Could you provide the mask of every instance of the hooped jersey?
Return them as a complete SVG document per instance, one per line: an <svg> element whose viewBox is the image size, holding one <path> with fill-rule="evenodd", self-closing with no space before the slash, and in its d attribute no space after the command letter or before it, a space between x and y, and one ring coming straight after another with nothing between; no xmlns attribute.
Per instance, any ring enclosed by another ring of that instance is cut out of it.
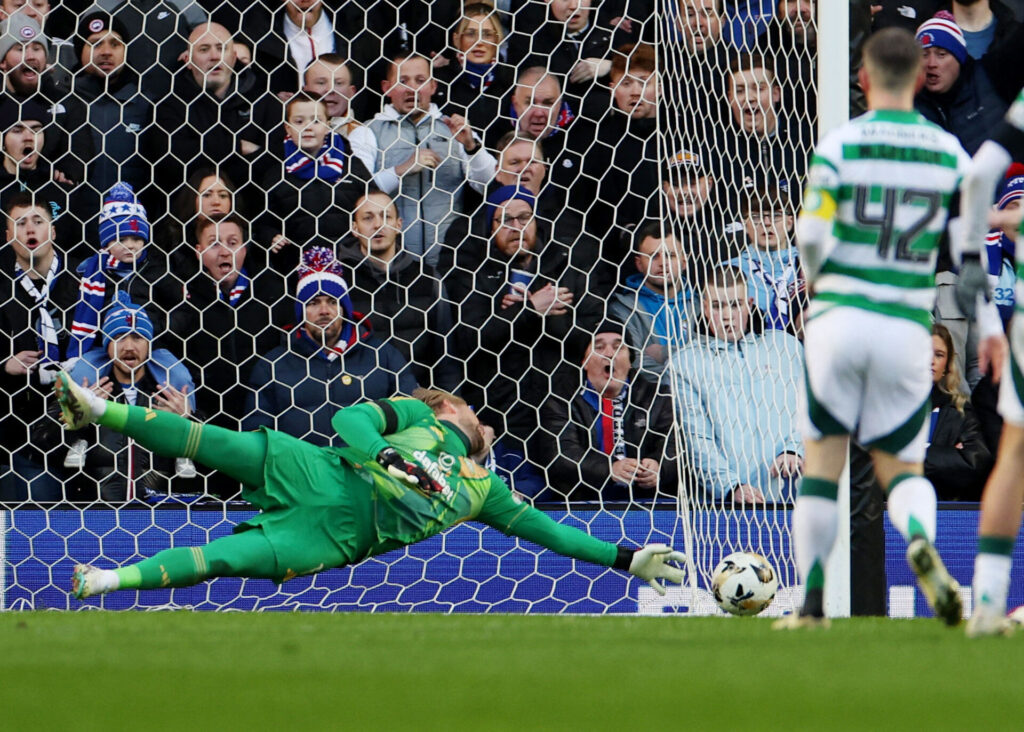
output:
<svg viewBox="0 0 1024 732"><path fill-rule="evenodd" d="M935 268L939 243L947 221L950 203L971 160L956 138L914 112L881 110L864 114L826 135L817 147L811 161L802 214L832 221L831 236L809 311L810 318L835 306L848 306L913 320L929 328L935 299Z"/></svg>

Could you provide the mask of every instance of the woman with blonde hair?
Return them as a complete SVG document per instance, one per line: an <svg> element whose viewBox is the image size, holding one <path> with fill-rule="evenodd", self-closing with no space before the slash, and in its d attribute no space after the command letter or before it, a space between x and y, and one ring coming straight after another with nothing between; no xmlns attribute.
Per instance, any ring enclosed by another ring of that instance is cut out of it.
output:
<svg viewBox="0 0 1024 732"><path fill-rule="evenodd" d="M932 482L939 500L980 500L981 491L994 461L984 442L979 423L970 404L969 395L962 390L962 377L957 362L954 344L948 329L936 323L932 328L932 371L931 418L929 426L929 440L924 467L925 476Z"/></svg>
<svg viewBox="0 0 1024 732"><path fill-rule="evenodd" d="M455 61L436 69L434 74L438 84L438 96L443 95L445 99L438 103L446 114L459 114L466 117L471 127L483 136L491 124L498 120L502 101L511 88L514 80L513 69L501 61L501 50L505 40L505 32L498 14L493 5L483 2L474 2L465 5L460 19L452 28L450 43L455 52Z"/></svg>

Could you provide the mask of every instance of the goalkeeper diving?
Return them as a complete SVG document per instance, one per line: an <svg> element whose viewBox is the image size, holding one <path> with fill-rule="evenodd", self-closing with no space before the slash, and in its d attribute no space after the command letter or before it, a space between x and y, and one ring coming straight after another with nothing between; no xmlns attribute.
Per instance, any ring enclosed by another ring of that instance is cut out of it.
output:
<svg viewBox="0 0 1024 732"><path fill-rule="evenodd" d="M215 577L267 578L279 582L358 562L425 539L466 520L477 520L506 534L529 540L563 555L628 572L646 581L661 594L667 592L659 579L682 584L685 571L666 562L683 562L684 555L661 543L631 549L599 540L573 527L564 526L516 498L499 476L469 458L489 447L479 419L463 399L443 391L419 389L415 397L361 403L338 411L331 421L342 447L319 447L272 429L238 432L189 420L171 413L104 400L60 372L54 386L62 420L68 429L79 429L92 422L127 435L152 452L169 457L188 457L243 483L242 497L261 512L235 527L233 533L202 546L170 548L137 563L111 570L78 563L72 575L72 594L80 599L121 589L148 589L190 586Z"/></svg>

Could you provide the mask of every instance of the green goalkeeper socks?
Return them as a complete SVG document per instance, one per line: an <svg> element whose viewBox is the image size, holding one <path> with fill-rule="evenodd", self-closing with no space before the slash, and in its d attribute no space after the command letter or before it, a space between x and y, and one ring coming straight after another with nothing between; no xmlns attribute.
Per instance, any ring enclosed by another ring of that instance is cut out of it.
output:
<svg viewBox="0 0 1024 732"><path fill-rule="evenodd" d="M238 432L190 420L169 412L111 402L107 402L105 412L96 419L98 424L131 437L143 447L165 457L186 457L217 470L249 486L260 487L264 481L263 471L267 450L267 438L262 432Z"/></svg>
<svg viewBox="0 0 1024 732"><path fill-rule="evenodd" d="M269 542L260 530L254 529L220 538L202 547L181 547L164 550L150 558L131 565L114 570L119 579L118 589L152 589L170 587L184 587L196 584L212 577L230 576L273 579L278 577L276 557Z"/></svg>

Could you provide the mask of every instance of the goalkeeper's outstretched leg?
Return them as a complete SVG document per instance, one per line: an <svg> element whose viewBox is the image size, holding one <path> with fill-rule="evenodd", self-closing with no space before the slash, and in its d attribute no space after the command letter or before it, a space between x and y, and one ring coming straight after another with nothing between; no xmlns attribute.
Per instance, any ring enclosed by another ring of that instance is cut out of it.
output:
<svg viewBox="0 0 1024 732"><path fill-rule="evenodd" d="M130 437L147 449L164 457L188 457L208 467L218 470L248 486L256 488L263 486L268 438L261 432L238 432L190 420L168 412L107 401L73 382L66 372L60 372L54 387L63 420L69 429L78 429L94 422Z"/></svg>
<svg viewBox="0 0 1024 732"><path fill-rule="evenodd" d="M160 552L148 559L113 570L104 570L88 565L76 564L72 579L72 593L78 600L120 589L149 589L187 587L215 577L237 577L274 579L280 575L274 551L261 530L255 529L217 539L205 546L172 548Z"/></svg>

